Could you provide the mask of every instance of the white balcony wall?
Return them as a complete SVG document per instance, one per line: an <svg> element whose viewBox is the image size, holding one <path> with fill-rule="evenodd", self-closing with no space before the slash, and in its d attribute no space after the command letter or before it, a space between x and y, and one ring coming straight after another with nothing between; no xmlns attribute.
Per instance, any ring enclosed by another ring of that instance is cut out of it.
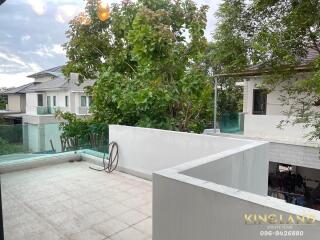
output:
<svg viewBox="0 0 320 240"><path fill-rule="evenodd" d="M182 172L180 173L199 179L235 188L264 196L267 196L268 188L268 170L269 166L268 155L268 144L264 144L233 153L227 155L217 159L215 159L205 164L200 165Z"/></svg>

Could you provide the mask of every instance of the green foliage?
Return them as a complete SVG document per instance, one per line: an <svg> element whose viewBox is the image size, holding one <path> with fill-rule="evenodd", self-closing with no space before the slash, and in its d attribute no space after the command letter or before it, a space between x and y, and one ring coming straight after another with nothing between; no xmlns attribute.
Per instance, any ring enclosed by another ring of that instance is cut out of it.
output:
<svg viewBox="0 0 320 240"><path fill-rule="evenodd" d="M241 34L241 29L238 25L244 21L242 21L245 8L244 0L227 0L222 3L217 13L218 21L217 27L213 35L214 41L209 44L206 55L206 63L213 68L213 73L216 74L228 73L242 70L246 68L248 64L248 60L246 51L247 49L246 43ZM238 86L237 82L244 80L231 77L218 77L218 83L219 87L218 96L218 107L217 111L220 118L222 113L231 113L242 112L243 92L242 87ZM237 26L240 30L235 30Z"/></svg>
<svg viewBox="0 0 320 240"><path fill-rule="evenodd" d="M24 151L24 146L19 144L14 144L10 143L4 139L0 137L0 155L12 154L19 153L23 153Z"/></svg>
<svg viewBox="0 0 320 240"><path fill-rule="evenodd" d="M111 20L104 22L99 21L95 15L97 1L89 1L86 8L86 13L92 19L89 26L79 24L77 21L72 21L67 34L69 41L65 46L69 60L67 66L64 70L65 74L72 72L79 72L84 79L94 78L98 80L91 90L94 101L91 108L95 121L102 122L176 130L200 132L212 122L212 85L203 62L207 45L204 35L206 24L206 14L208 7L204 6L197 8L194 2L190 0L173 1L165 0L139 0L135 3L128 1L112 5Z"/></svg>
<svg viewBox="0 0 320 240"><path fill-rule="evenodd" d="M68 112L64 112L58 111L54 114L58 120L61 120L60 125L60 130L62 130L61 138L68 140L73 140L74 147L75 149L86 148L94 148L97 150L103 150L108 143L108 125L101 123L97 123L94 119L90 118L78 118L75 114Z"/></svg>
<svg viewBox="0 0 320 240"><path fill-rule="evenodd" d="M3 91L7 89L0 89L0 110L2 110L6 108L7 100L7 96L3 94Z"/></svg>

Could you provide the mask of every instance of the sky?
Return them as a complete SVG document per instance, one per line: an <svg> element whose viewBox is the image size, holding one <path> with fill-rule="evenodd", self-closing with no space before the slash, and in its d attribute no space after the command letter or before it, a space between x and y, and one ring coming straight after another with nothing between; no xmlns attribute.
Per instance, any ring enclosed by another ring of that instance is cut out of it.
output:
<svg viewBox="0 0 320 240"><path fill-rule="evenodd" d="M70 20L84 9L85 4L84 0L8 0L0 6L0 87L14 87L22 85L32 81L33 79L27 78L28 75L46 69L65 64L66 60L65 53L61 45L67 41L65 35ZM199 4L205 4L210 6L208 14L208 26L206 30L206 36L209 40L216 24L216 19L214 14L222 0L194 0ZM107 0L109 4L116 2L120 2L122 0Z"/></svg>

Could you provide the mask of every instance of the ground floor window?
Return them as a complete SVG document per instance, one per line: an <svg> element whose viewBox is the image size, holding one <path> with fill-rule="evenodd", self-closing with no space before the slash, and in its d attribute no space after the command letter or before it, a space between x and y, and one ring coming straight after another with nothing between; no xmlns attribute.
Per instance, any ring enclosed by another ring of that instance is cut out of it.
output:
<svg viewBox="0 0 320 240"><path fill-rule="evenodd" d="M87 101L86 96L81 96L81 107L86 107L87 105Z"/></svg>
<svg viewBox="0 0 320 240"><path fill-rule="evenodd" d="M44 94L38 94L37 96L38 106L44 106L43 95Z"/></svg>
<svg viewBox="0 0 320 240"><path fill-rule="evenodd" d="M65 106L68 107L69 103L69 97L67 96L65 96Z"/></svg>
<svg viewBox="0 0 320 240"><path fill-rule="evenodd" d="M53 106L56 106L56 96L53 96Z"/></svg>
<svg viewBox="0 0 320 240"><path fill-rule="evenodd" d="M88 105L91 106L93 98L91 97L93 96L89 96L88 99Z"/></svg>
<svg viewBox="0 0 320 240"><path fill-rule="evenodd" d="M253 92L253 114L262 115L266 115L267 105L267 93L265 90L261 89L254 89Z"/></svg>
<svg viewBox="0 0 320 240"><path fill-rule="evenodd" d="M50 107L51 105L51 97L49 96L47 96L47 106Z"/></svg>

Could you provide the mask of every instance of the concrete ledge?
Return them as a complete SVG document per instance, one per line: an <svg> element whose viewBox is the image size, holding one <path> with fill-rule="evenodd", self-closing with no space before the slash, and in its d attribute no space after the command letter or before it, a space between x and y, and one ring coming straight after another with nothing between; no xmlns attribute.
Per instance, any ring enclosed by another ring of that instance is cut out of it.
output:
<svg viewBox="0 0 320 240"><path fill-rule="evenodd" d="M77 161L81 160L81 154L78 152L65 152L67 153L62 153L54 154L46 156L35 157L31 159L30 158L26 159L9 161L8 162L0 163L0 172L1 174L15 171L19 171L34 168L50 165L58 164L63 163L70 161Z"/></svg>

